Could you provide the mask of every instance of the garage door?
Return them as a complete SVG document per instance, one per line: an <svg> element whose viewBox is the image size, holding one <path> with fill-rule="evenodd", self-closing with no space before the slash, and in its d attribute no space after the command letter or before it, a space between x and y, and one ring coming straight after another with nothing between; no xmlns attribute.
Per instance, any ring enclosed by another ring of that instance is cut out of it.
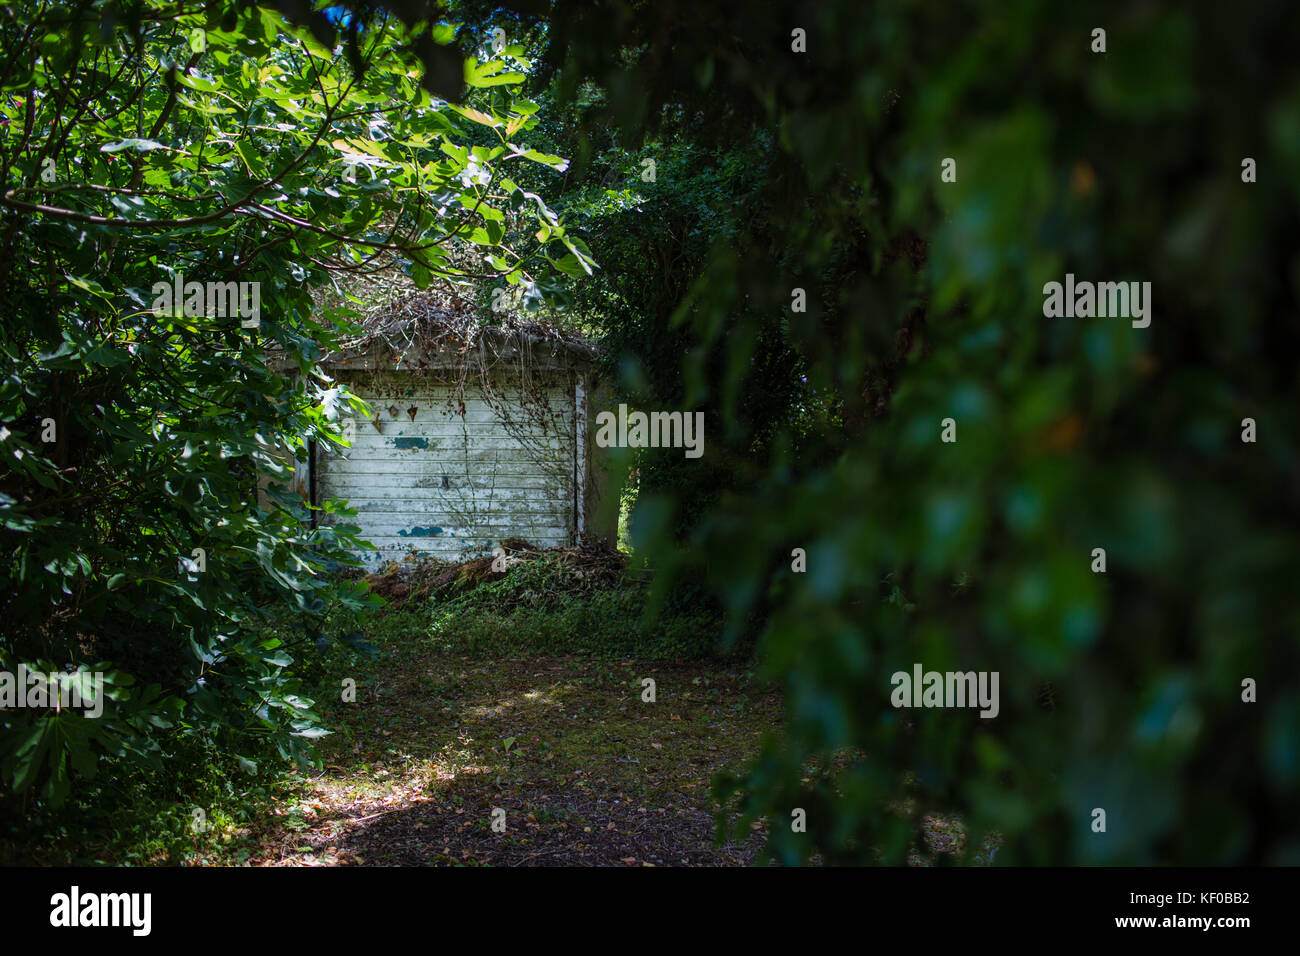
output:
<svg viewBox="0 0 1300 956"><path fill-rule="evenodd" d="M344 498L359 512L354 521L375 550L362 555L371 568L416 550L454 561L489 552L504 538L521 537L542 548L573 543L575 520L575 404L571 385L541 385L533 401L519 402L518 389L503 385L489 400L481 386L468 386L460 393L450 385L429 385L414 376L395 376L347 384L370 403L379 425L358 417L352 447L335 450L317 446L317 496Z"/></svg>

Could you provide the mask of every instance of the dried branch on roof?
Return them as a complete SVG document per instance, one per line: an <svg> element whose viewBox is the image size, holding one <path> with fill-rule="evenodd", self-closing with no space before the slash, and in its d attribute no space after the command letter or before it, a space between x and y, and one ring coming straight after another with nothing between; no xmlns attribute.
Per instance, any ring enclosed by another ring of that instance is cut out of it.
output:
<svg viewBox="0 0 1300 956"><path fill-rule="evenodd" d="M324 357L323 364L356 368L355 358L362 357L392 368L457 368L469 363L479 364L485 371L505 360L516 361L520 355L548 350L548 365L559 368L591 361L597 350L577 332L550 321L507 312L485 318L465 299L412 291L366 313L361 322L361 334L343 340L339 350Z"/></svg>

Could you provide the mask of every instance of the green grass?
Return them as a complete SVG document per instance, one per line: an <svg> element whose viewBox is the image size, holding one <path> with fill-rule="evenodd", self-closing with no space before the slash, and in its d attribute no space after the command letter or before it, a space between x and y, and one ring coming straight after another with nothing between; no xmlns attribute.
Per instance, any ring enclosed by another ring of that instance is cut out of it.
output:
<svg viewBox="0 0 1300 956"><path fill-rule="evenodd" d="M588 654L603 657L633 656L642 658L725 657L716 646L722 623L716 611L706 608L668 610L652 622L642 619L647 599L648 577L633 571L625 572L617 584L593 586L571 568L563 566L555 555L543 553L513 565L504 577L479 584L471 590L412 603L383 615L369 627L374 636L419 634L429 637L437 649L479 655L531 653L546 654Z"/></svg>
<svg viewBox="0 0 1300 956"><path fill-rule="evenodd" d="M513 564L506 576L444 596L415 601L362 618L339 616L326 620L326 636L360 633L378 650L373 660L335 643L322 652L302 640L298 616L289 612L263 630L296 645L294 668L314 689L320 712L335 736L326 737L321 752L326 761L347 761L338 786L358 802L381 798L391 783L378 768L390 766L400 743L422 741L426 769L438 760L451 766L526 765L545 744L562 739L565 761L620 764L625 755L611 755L605 729L629 714L616 710L591 724L592 737L536 733L525 741L522 732L507 753L496 753L499 736L463 733L488 694L518 701L518 707L542 713L533 700L565 701L587 716L601 712L591 682L600 674L601 699L610 702L640 687L612 689L632 662L697 662L687 680L716 681L718 673L744 673L744 663L733 659L724 671L713 648L720 623L705 610L678 611L649 624L642 619L647 582L635 573L596 585L544 552ZM257 772L249 774L230 747L178 737L170 743L161 772L114 774L111 758L104 759L102 773L57 813L18 803L7 808L0 831L0 863L118 865L244 863L264 855L265 821L270 817L287 834L312 829L316 817L304 789L309 778L292 771L274 754L241 744L237 752L255 761ZM573 669L569 680L533 688L527 669L556 667ZM708 748L717 728L674 725L682 740ZM361 698L379 706L345 705L338 699L345 676L356 680ZM578 811L539 804L536 820L555 822Z"/></svg>
<svg viewBox="0 0 1300 956"><path fill-rule="evenodd" d="M330 700L325 713L336 734L324 740L325 773L303 777L257 837L263 848L257 862L272 864L516 865L557 864L659 865L747 863L753 858L762 833L743 845L716 846L711 785L716 771L739 769L778 720L781 702L772 688L757 681L747 666L699 659L675 660L518 652L509 656L444 648L431 638L397 631L401 616L393 615L377 639L381 657L357 674L357 701ZM495 833L489 823L495 808L507 810L507 831ZM645 679L655 680L655 701L644 699Z"/></svg>
<svg viewBox="0 0 1300 956"><path fill-rule="evenodd" d="M364 618L337 617L326 622L326 636L363 635L362 653L336 641L320 652L294 629L292 613L267 631L300 647L294 667L308 682L329 735L320 742L321 769L299 774L269 753L243 752L257 761L257 772L249 775L229 750L179 739L162 772L125 776L107 773L62 811L0 839L0 862L60 864L481 865L736 865L754 862L765 831L763 822L739 844L715 845L714 774L739 771L781 722L781 695L755 677L748 658L717 653L718 618L705 609L687 607L645 622L646 579L634 572L593 577L544 552L513 563L505 575L460 582ZM970 854L983 863L992 847L970 848L960 819L920 811L910 804L891 808L917 821L917 841L908 862L928 866L943 856ZM507 810L507 832L491 830L493 809ZM643 699L646 679L655 681L656 700ZM343 701L344 680L355 684L355 700Z"/></svg>

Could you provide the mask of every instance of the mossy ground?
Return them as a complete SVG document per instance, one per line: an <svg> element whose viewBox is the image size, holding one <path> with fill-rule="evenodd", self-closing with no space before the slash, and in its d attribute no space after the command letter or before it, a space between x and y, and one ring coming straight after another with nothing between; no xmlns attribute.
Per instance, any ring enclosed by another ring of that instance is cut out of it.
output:
<svg viewBox="0 0 1300 956"><path fill-rule="evenodd" d="M370 674L357 680L356 702L330 705L327 721L337 732L323 742L325 771L304 777L258 838L263 850L252 862L265 864L490 865L530 864L695 865L749 863L761 843L761 832L743 845L715 845L714 805L709 792L714 771L738 768L756 752L762 735L777 724L781 702L772 689L759 685L746 667L712 661L622 660L575 655L477 656L437 648L427 637L387 641ZM655 680L655 701L643 700L645 679ZM504 810L504 831L493 830L493 810Z"/></svg>
<svg viewBox="0 0 1300 956"><path fill-rule="evenodd" d="M718 656L714 644L720 622L705 610L678 611L648 623L640 617L647 593L644 576L600 569L572 554L540 554L513 564L505 575L434 572L447 586L418 595L409 578L382 577L391 602L384 610L353 623L371 650L302 661L328 735L319 742L323 770L287 772L266 758L253 775L204 753L188 759L183 799L158 784L156 800L144 780L111 801L119 810L103 820L82 815L45 845L9 847L14 862L119 864L260 865L744 865L759 860L766 835L761 821L738 842L719 842L712 782L719 771L743 771L767 734L780 732L783 702L776 688L756 678L752 655ZM926 811L907 800L887 810L915 819L917 840L907 862L925 866L947 858L985 862L992 845L970 848L960 820ZM202 830L193 827L196 806L207 814ZM646 679L654 680L654 701L646 700ZM355 691L344 699L345 680Z"/></svg>

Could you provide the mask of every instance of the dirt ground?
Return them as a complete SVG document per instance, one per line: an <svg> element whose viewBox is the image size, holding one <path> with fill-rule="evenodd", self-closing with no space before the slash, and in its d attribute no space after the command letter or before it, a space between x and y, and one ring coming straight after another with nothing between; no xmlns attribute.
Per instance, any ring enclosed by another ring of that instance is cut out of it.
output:
<svg viewBox="0 0 1300 956"><path fill-rule="evenodd" d="M742 844L717 845L710 785L716 770L738 769L780 719L780 697L760 685L745 668L698 662L673 664L564 658L475 660L424 649L414 640L401 661L388 658L366 680L357 679L356 702L337 704L327 723L338 731L323 741L325 771L304 776L296 797L284 805L257 840L263 851L251 861L256 865L619 865L624 866L743 865L754 859L764 836L756 827ZM646 678L654 680L655 701L643 701Z"/></svg>

